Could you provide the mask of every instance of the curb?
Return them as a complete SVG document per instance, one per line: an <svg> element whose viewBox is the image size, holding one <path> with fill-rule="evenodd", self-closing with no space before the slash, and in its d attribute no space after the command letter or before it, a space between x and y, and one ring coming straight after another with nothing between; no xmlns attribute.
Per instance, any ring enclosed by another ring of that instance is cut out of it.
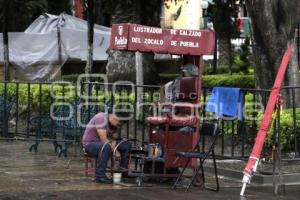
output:
<svg viewBox="0 0 300 200"><path fill-rule="evenodd" d="M251 182L252 183L253 183L266 186L273 185L273 175L266 175L256 174L252 177ZM218 176L223 176L223 177L232 179L239 180L241 181L243 177L243 173L241 172L236 171L222 168L218 168ZM295 173L293 174L283 174L282 177L282 182L286 185L300 185L300 173ZM204 167L206 172L210 173L214 173L214 168L209 166L205 166L207 167ZM276 182L278 182L279 176L275 176L276 180Z"/></svg>

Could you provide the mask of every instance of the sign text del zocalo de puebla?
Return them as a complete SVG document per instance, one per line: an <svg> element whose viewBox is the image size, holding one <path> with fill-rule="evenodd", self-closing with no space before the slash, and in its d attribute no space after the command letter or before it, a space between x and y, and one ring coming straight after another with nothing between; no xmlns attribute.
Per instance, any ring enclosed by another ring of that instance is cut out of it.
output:
<svg viewBox="0 0 300 200"><path fill-rule="evenodd" d="M112 28L110 46L111 49L120 50L138 51L145 52L168 53L172 54L209 55L213 54L214 45L215 41L215 33L210 30L203 30L167 29L162 28L145 26L136 24L114 24Z"/></svg>

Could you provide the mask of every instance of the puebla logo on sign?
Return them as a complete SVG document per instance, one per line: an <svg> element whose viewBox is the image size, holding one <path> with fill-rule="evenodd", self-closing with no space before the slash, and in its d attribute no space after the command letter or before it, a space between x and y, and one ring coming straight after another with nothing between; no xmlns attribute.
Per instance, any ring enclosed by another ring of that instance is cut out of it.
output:
<svg viewBox="0 0 300 200"><path fill-rule="evenodd" d="M117 33L114 38L114 45L118 48L125 48L127 45L127 37L125 37L124 32L124 26L122 25L118 25L117 29Z"/></svg>
<svg viewBox="0 0 300 200"><path fill-rule="evenodd" d="M118 32L119 36L122 36L124 31L124 29L122 25L118 26Z"/></svg>

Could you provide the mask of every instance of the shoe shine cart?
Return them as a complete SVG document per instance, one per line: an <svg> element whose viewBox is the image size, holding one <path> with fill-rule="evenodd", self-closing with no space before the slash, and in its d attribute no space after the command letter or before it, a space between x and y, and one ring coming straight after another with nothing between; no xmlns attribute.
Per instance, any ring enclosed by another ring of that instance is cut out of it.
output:
<svg viewBox="0 0 300 200"><path fill-rule="evenodd" d="M127 24L113 24L111 34L110 49L117 50L148 52L164 54L183 55L193 56L198 66L198 76L180 78L179 84L181 97L177 99L180 103L176 102L160 105L161 109L170 108L177 111L175 115L167 114L163 114L159 116L148 117L146 120L150 125L148 152L153 150L153 156L149 156L149 153L137 150L133 150L130 156L129 161L134 161L135 165L134 170L129 167L128 176L137 177L138 185L140 185L143 177L153 177L170 178L179 176L176 169L183 167L188 162L186 158L177 157L175 152L193 150L201 134L199 130L200 125L199 112L199 105L201 93L201 82L203 61L202 55L213 55L215 44L215 33L211 30L180 30L168 29L125 23ZM183 127L190 127L193 131L190 133L184 133L178 130ZM188 167L195 168L197 164L197 160L193 159L189 162Z"/></svg>

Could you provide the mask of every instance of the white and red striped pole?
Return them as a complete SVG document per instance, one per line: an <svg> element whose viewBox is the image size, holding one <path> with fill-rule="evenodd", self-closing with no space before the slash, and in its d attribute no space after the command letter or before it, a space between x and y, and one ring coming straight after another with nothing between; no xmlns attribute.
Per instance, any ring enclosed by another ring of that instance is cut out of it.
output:
<svg viewBox="0 0 300 200"><path fill-rule="evenodd" d="M256 140L247 164L244 170L244 176L242 181L243 185L240 194L243 197L247 184L250 184L251 179L253 175L256 170L261 154L262 150L265 140L269 127L270 124L272 120L272 114L275 108L278 96L279 96L282 84L292 53L293 48L294 46L293 45L289 45L284 55L275 80L265 111L260 128L257 134Z"/></svg>

